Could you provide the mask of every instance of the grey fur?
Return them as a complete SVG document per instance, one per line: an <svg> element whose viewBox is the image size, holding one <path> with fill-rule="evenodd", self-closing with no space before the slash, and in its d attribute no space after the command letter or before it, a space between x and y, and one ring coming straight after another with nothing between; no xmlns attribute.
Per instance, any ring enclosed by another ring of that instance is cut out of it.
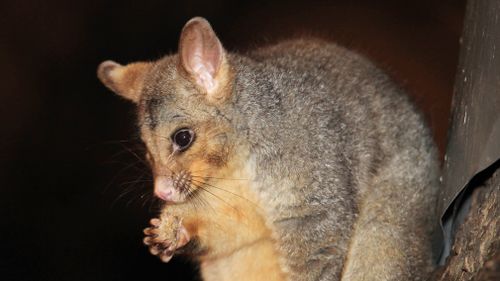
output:
<svg viewBox="0 0 500 281"><path fill-rule="evenodd" d="M291 275L291 280L339 280L353 227L364 192L371 196L379 196L380 203L398 212L397 221L391 221L387 226L395 239L406 240L400 245L408 249L408 266L403 273L394 272L394 280L417 280L430 266L430 228L434 214L435 196L437 189L437 175L436 150L422 119L399 88L384 74L364 58L336 45L310 40L299 40L286 42L254 52L247 58L236 56L230 58L238 73L233 107L235 111L227 115L240 117L234 123L240 132L245 131L256 157L260 184L255 186L263 188L258 191L266 202L267 211L278 233ZM377 194L374 177L381 178L394 189L389 193ZM290 205L288 200L274 201L274 194L287 194L295 203ZM301 183L291 186L286 183ZM416 232L424 236L415 237Z"/></svg>

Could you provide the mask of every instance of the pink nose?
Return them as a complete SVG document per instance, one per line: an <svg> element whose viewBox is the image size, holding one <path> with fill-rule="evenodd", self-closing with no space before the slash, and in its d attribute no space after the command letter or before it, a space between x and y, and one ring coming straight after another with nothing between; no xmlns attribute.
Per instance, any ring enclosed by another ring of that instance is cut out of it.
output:
<svg viewBox="0 0 500 281"><path fill-rule="evenodd" d="M166 191L162 190L159 190L155 188L155 190L154 192L156 196L165 201L171 201L172 195L172 191L170 190Z"/></svg>
<svg viewBox="0 0 500 281"><path fill-rule="evenodd" d="M175 201L175 199L177 192L174 188L172 178L163 176L159 176L155 178L154 183L154 191L155 195L165 201L170 202Z"/></svg>

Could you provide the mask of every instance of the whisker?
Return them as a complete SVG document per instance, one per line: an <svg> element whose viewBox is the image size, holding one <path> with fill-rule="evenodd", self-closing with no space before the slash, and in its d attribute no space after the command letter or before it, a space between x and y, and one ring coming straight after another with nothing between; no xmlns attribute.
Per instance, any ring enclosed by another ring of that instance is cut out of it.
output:
<svg viewBox="0 0 500 281"><path fill-rule="evenodd" d="M129 164L123 168L118 171L112 178L108 184L104 187L103 192L106 192L114 183L120 175L126 171L132 168L135 168L139 170L139 169L140 168L136 167L137 161L134 162ZM143 171L145 170L141 170L139 171Z"/></svg>
<svg viewBox="0 0 500 281"><path fill-rule="evenodd" d="M152 195L149 191L147 191L143 193L140 197L140 198L142 201L141 207L144 208L145 208L146 205L150 199Z"/></svg>
<svg viewBox="0 0 500 281"><path fill-rule="evenodd" d="M199 178L215 179L226 180L245 180L245 181L249 179L230 178L222 178L218 177L204 176L195 175L191 174L192 177Z"/></svg>
<svg viewBox="0 0 500 281"><path fill-rule="evenodd" d="M154 181L150 179L139 180L141 179L137 180L125 182L122 183L121 186L129 184L137 183L152 182Z"/></svg>
<svg viewBox="0 0 500 281"><path fill-rule="evenodd" d="M145 183L148 182L142 179L146 176L147 172L143 172L136 180L127 182L120 184L121 187L126 186L128 186L126 188L121 191L119 195L115 198L111 204L111 207L115 207L113 206L120 200L126 196L134 192L140 191L145 189L146 187ZM142 183L140 182L144 183L138 187L137 183Z"/></svg>
<svg viewBox="0 0 500 281"><path fill-rule="evenodd" d="M149 163L148 163L136 153L126 146L122 144L121 144L123 148L131 154L138 160L146 166L149 167Z"/></svg>
<svg viewBox="0 0 500 281"><path fill-rule="evenodd" d="M260 208L256 203L240 195L230 191L223 188L218 187L198 180L192 179L192 181L197 182L195 183L206 185L228 193L232 195L240 198L246 201L259 208ZM205 189L206 191L206 188Z"/></svg>
<svg viewBox="0 0 500 281"><path fill-rule="evenodd" d="M197 207L203 207L203 205L206 207L208 207L213 211L215 211L213 207L205 200L202 198L198 196L195 195L198 193L192 192L192 186L189 186L188 188L188 192L189 192L187 196L188 201L193 207L195 212L197 213L199 212L199 208ZM206 208L203 209L204 212Z"/></svg>
<svg viewBox="0 0 500 281"><path fill-rule="evenodd" d="M122 140L110 140L101 142L101 144L116 144L127 143L138 142L138 140L124 139Z"/></svg>
<svg viewBox="0 0 500 281"><path fill-rule="evenodd" d="M149 179L144 179L147 173L147 171L143 171L137 179L135 180L121 183L120 186L133 185L142 182L149 182L153 181Z"/></svg>
<svg viewBox="0 0 500 281"><path fill-rule="evenodd" d="M129 187L122 192L121 191L120 195L115 198L112 202L110 206L112 208L114 207L116 203L117 203L127 195L132 193L137 190L136 186L133 186Z"/></svg>
<svg viewBox="0 0 500 281"><path fill-rule="evenodd" d="M193 198L197 201L195 202L200 204L199 205L203 208L203 212L204 211L208 208L211 212L215 214L217 212L213 205L211 204L209 200L207 200L201 196L194 196Z"/></svg>
<svg viewBox="0 0 500 281"><path fill-rule="evenodd" d="M199 185L192 183L194 186L208 193L218 199L222 202L226 204L230 207L237 211L237 208L232 205L223 199L221 197L210 191L206 188L200 185Z"/></svg>
<svg viewBox="0 0 500 281"><path fill-rule="evenodd" d="M241 213L236 207L230 204L224 200L220 197L211 192L206 188L203 187L199 185L193 184L193 185L206 192L212 195L218 199L225 203L230 207L236 211L236 213L240 213L243 217L248 218L245 213ZM220 226L219 224L219 228L222 229L224 229ZM215 213L215 210L216 209L212 208L214 211ZM251 201L247 200L248 201L252 203ZM243 199L245 199L244 197ZM200 198L201 200L201 197Z"/></svg>
<svg viewBox="0 0 500 281"><path fill-rule="evenodd" d="M86 146L85 145L85 150L93 150L97 148L101 148L107 145L119 145L123 143L127 143L128 144L132 143L137 143L138 141L139 140L131 139L124 139L122 140L113 140L101 141L98 143L90 144Z"/></svg>
<svg viewBox="0 0 500 281"><path fill-rule="evenodd" d="M141 199L141 197L139 196L134 196L136 197L132 197L126 204L127 207L129 207L132 203L137 201ZM138 191L140 189L144 189L145 185L141 185L140 188L137 188L134 190Z"/></svg>
<svg viewBox="0 0 500 281"><path fill-rule="evenodd" d="M209 201L200 196L196 196L197 193L191 193L188 197L192 200L190 201L196 212L197 210L198 212L198 207L199 207L203 208L200 212L207 212L207 209L215 214L216 210ZM223 228L219 222L215 221L211 221L211 224L221 230L223 230ZM203 206L207 207L208 208L204 208L205 207Z"/></svg>
<svg viewBox="0 0 500 281"><path fill-rule="evenodd" d="M153 195L151 195L149 199L150 199L150 202L148 210L151 214L153 212L153 205L155 209L154 212L156 212L157 213L161 211L163 205L160 199Z"/></svg>

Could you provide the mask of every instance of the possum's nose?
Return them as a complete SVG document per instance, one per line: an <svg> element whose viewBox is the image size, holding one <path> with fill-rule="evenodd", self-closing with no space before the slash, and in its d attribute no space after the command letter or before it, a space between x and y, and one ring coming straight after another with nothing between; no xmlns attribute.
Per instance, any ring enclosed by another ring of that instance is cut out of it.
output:
<svg viewBox="0 0 500 281"><path fill-rule="evenodd" d="M155 195L165 201L169 202L173 202L177 201L179 196L178 192L175 188L173 182L173 181L170 177L162 176L157 176L154 181L154 191Z"/></svg>

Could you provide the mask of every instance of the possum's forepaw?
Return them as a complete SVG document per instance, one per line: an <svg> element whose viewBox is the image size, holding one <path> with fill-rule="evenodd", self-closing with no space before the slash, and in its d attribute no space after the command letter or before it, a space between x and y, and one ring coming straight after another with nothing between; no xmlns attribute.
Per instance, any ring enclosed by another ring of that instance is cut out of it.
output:
<svg viewBox="0 0 500 281"><path fill-rule="evenodd" d="M176 249L180 248L188 243L190 239L189 234L182 224L182 220L177 217L170 217L166 219L161 219L155 218L150 220L151 227L145 228L144 233L146 236L143 241L149 248L150 253L160 258L165 263L169 261L174 254Z"/></svg>

